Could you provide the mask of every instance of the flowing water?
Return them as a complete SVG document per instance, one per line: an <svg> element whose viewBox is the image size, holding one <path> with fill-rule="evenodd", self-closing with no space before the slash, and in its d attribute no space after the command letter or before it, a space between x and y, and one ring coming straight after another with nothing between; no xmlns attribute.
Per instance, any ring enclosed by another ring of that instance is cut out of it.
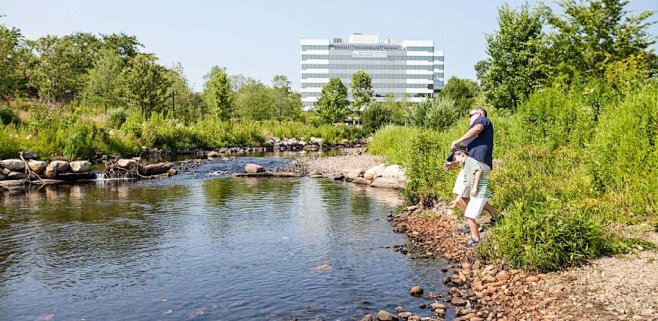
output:
<svg viewBox="0 0 658 321"><path fill-rule="evenodd" d="M444 291L440 269L446 263L438 260L416 260L394 251L390 246L407 242L405 236L393 233L386 216L400 200L395 191L360 187L350 184L303 178L232 178L224 174L237 170L247 162L256 162L274 168L283 164L284 160L268 158L239 158L235 160L206 162L195 172L155 181L114 182L48 187L40 190L0 196L0 320L286 320L292 316L305 320L358 320L364 314L401 305L421 315L432 316L431 311L417 309L418 304L431 301L409 296L408 290L411 285L421 285L428 291Z"/></svg>

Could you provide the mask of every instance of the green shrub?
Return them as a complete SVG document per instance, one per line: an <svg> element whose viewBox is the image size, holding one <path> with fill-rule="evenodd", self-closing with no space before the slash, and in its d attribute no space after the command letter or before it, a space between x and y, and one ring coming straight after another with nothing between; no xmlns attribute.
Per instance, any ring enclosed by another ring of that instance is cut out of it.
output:
<svg viewBox="0 0 658 321"><path fill-rule="evenodd" d="M19 123L19 120L11 108L7 107L1 107L0 110L0 124L3 125L8 125L12 123Z"/></svg>
<svg viewBox="0 0 658 321"><path fill-rule="evenodd" d="M622 209L628 209L630 218L643 219L648 216L657 217L658 211L658 84L653 82L641 88L635 93L627 95L619 105L607 107L602 115L593 139L586 153L588 169L594 178L595 186L614 197Z"/></svg>
<svg viewBox="0 0 658 321"><path fill-rule="evenodd" d="M125 109L123 108L113 108L115 109L110 109L108 112L108 118L109 126L113 128L119 128L126 122L128 115Z"/></svg>
<svg viewBox="0 0 658 321"><path fill-rule="evenodd" d="M361 116L361 122L365 131L368 133L372 133L385 125L391 123L392 119L392 111L383 105L379 103L373 103L368 106L363 112Z"/></svg>
<svg viewBox="0 0 658 321"><path fill-rule="evenodd" d="M535 269L541 271L552 271L563 267L579 265L587 260L601 255L613 253L622 246L615 244L621 240L610 234L606 233L601 221L588 211L573 210L566 207L558 201L552 202L536 202L520 200L508 209L506 217L502 224L493 230L489 238L485 240L478 250L479 255L488 261L502 262L513 267L521 267Z"/></svg>

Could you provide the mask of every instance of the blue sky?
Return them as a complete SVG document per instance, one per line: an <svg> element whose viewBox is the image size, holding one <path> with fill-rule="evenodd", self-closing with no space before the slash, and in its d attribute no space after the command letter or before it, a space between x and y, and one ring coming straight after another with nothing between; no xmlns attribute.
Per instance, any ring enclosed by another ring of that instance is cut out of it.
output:
<svg viewBox="0 0 658 321"><path fill-rule="evenodd" d="M54 1L50 0L0 0L0 14L5 15L3 23L20 29L25 37L33 39L46 35L66 35L74 32L111 33L123 32L136 36L145 45L144 51L156 53L163 65L171 66L175 61L183 64L186 75L197 91L202 89L204 76L213 65L225 66L230 74L241 74L255 78L269 84L275 74L288 75L295 89L299 88L300 69L299 38L346 38L354 32L379 34L380 39L393 38L400 40L434 40L437 48L444 49L446 76L475 79L473 64L486 57L484 35L496 29L497 7L506 3L516 8L526 1L518 0L503 1L373 0L351 0L317 1L313 0L273 1L222 1L198 0L194 1L116 0L111 1L91 0ZM658 0L634 0L627 7L637 13L647 10L658 11ZM658 25L653 25L650 31L658 35Z"/></svg>

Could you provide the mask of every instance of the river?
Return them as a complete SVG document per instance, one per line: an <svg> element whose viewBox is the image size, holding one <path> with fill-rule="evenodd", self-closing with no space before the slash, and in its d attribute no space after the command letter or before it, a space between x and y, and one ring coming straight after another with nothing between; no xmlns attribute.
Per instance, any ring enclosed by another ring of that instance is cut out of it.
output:
<svg viewBox="0 0 658 321"><path fill-rule="evenodd" d="M393 233L385 217L401 201L398 192L307 178L232 178L227 173L238 170L247 162L262 163L268 168L283 166L285 159L245 157L226 161L206 161L196 172L180 174L170 179L133 182L117 181L76 185L52 186L39 190L0 196L0 320L286 320L291 317L307 320L359 320L363 314L385 309L391 312L398 304L419 315L432 316L431 311L418 309L418 304L432 301L409 296L408 290L413 285L422 285L426 291L445 292L441 270L445 261L430 259L414 259L393 250L392 246L407 243L406 236Z"/></svg>

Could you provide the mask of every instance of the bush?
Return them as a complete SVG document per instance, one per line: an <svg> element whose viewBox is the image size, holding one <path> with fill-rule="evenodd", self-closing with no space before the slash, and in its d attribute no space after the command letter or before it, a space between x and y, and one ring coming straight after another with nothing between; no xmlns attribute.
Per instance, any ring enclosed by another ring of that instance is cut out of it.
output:
<svg viewBox="0 0 658 321"><path fill-rule="evenodd" d="M379 103L372 103L364 110L361 116L361 121L365 132L369 133L373 133L380 128L392 122L392 111L383 105Z"/></svg>
<svg viewBox="0 0 658 321"><path fill-rule="evenodd" d="M572 210L558 202L536 202L521 200L508 209L506 217L502 224L494 229L489 238L485 240L478 250L479 255L488 261L497 261L516 267L521 267L535 269L541 271L552 271L567 266L576 266L590 258L613 253L620 247L614 244L620 240L606 233L602 223L587 211Z"/></svg>
<svg viewBox="0 0 658 321"><path fill-rule="evenodd" d="M19 123L19 120L11 108L7 107L4 107L0 108L0 124L5 125L5 126L14 123Z"/></svg>
<svg viewBox="0 0 658 321"><path fill-rule="evenodd" d="M606 108L596 129L596 133L586 154L588 168L598 188L603 192L610 194L616 201L621 209L627 209L629 217L637 221L652 215L655 219L658 215L658 133L658 84L652 82L639 90L635 93L627 95L620 104Z"/></svg>
<svg viewBox="0 0 658 321"><path fill-rule="evenodd" d="M115 109L110 109L108 112L108 116L109 126L113 128L119 128L126 122L128 115L125 109L123 108L113 108Z"/></svg>

